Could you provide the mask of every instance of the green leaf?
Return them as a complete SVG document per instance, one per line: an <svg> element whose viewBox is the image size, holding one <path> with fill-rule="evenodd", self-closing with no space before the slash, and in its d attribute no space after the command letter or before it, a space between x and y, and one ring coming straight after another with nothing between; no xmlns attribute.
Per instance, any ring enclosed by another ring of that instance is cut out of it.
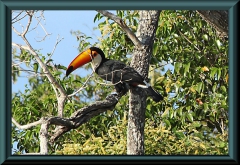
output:
<svg viewBox="0 0 240 165"><path fill-rule="evenodd" d="M157 43L154 43L153 48L153 55L156 55L159 47Z"/></svg>
<svg viewBox="0 0 240 165"><path fill-rule="evenodd" d="M226 92L227 91L225 86L221 86L220 88L225 94Z"/></svg>
<svg viewBox="0 0 240 165"><path fill-rule="evenodd" d="M209 70L211 70L210 77L210 78L214 79L214 77L218 69L219 68L213 67Z"/></svg>
<svg viewBox="0 0 240 165"><path fill-rule="evenodd" d="M205 34L201 37L206 41L208 41L208 36L209 35Z"/></svg>
<svg viewBox="0 0 240 165"><path fill-rule="evenodd" d="M94 18L93 22L96 23L94 22L98 19L99 20L100 13L97 13Z"/></svg>
<svg viewBox="0 0 240 165"><path fill-rule="evenodd" d="M31 109L35 115L39 115L39 111L35 108L33 106Z"/></svg>
<svg viewBox="0 0 240 165"><path fill-rule="evenodd" d="M176 136L180 139L183 139L185 136L183 132L175 132Z"/></svg>
<svg viewBox="0 0 240 165"><path fill-rule="evenodd" d="M219 80L221 76L221 69L220 67L217 71L217 80Z"/></svg>
<svg viewBox="0 0 240 165"><path fill-rule="evenodd" d="M165 45L163 45L162 50L168 50L168 47Z"/></svg>
<svg viewBox="0 0 240 165"><path fill-rule="evenodd" d="M166 127L170 127L171 125L169 121L170 120L164 120L164 122L166 125Z"/></svg>
<svg viewBox="0 0 240 165"><path fill-rule="evenodd" d="M220 143L219 147L222 148L223 148L227 145L226 144L225 142L220 142Z"/></svg>
<svg viewBox="0 0 240 165"><path fill-rule="evenodd" d="M176 62L174 65L174 71L178 74L181 67L182 67L182 63Z"/></svg>
<svg viewBox="0 0 240 165"><path fill-rule="evenodd" d="M190 66L191 63L190 62L184 65L184 74L185 76L187 72L188 74Z"/></svg>
<svg viewBox="0 0 240 165"><path fill-rule="evenodd" d="M46 64L47 64L53 61L53 59L48 59L50 60L47 60Z"/></svg>
<svg viewBox="0 0 240 165"><path fill-rule="evenodd" d="M193 117L191 113L187 113L187 117L189 121L190 120L192 123L193 121Z"/></svg>
<svg viewBox="0 0 240 165"><path fill-rule="evenodd" d="M220 40L216 40L215 42L218 48L219 50L221 46L221 44Z"/></svg>
<svg viewBox="0 0 240 165"><path fill-rule="evenodd" d="M201 124L198 120L197 123L195 120L192 124L193 127L197 127L196 128L201 126Z"/></svg>
<svg viewBox="0 0 240 165"><path fill-rule="evenodd" d="M168 117L169 113L169 109L171 108L166 108L163 114L162 115L163 118Z"/></svg>
<svg viewBox="0 0 240 165"><path fill-rule="evenodd" d="M209 79L205 79L205 82L208 84L212 85L212 81Z"/></svg>
<svg viewBox="0 0 240 165"><path fill-rule="evenodd" d="M173 34L174 37L177 38L179 37L178 34Z"/></svg>
<svg viewBox="0 0 240 165"><path fill-rule="evenodd" d="M189 111L191 110L191 106L186 106L186 110Z"/></svg>
<svg viewBox="0 0 240 165"><path fill-rule="evenodd" d="M34 63L33 65L33 69L36 74L38 70L38 63Z"/></svg>
<svg viewBox="0 0 240 165"><path fill-rule="evenodd" d="M217 84L214 84L212 88L212 91L215 93L216 92Z"/></svg>
<svg viewBox="0 0 240 165"><path fill-rule="evenodd" d="M182 111L183 107L179 107L177 110L177 113L180 115L178 116L182 116Z"/></svg>
<svg viewBox="0 0 240 165"><path fill-rule="evenodd" d="M197 85L197 89L196 89L198 93L202 93L201 92L203 86L203 82L199 82Z"/></svg>
<svg viewBox="0 0 240 165"><path fill-rule="evenodd" d="M67 67L64 66L59 64L58 66L58 70L59 69L67 70Z"/></svg>
<svg viewBox="0 0 240 165"><path fill-rule="evenodd" d="M204 110L208 110L209 108L207 103L205 103L203 104Z"/></svg>
<svg viewBox="0 0 240 165"><path fill-rule="evenodd" d="M62 74L62 72L60 71L55 71L54 74L54 76L58 76Z"/></svg>

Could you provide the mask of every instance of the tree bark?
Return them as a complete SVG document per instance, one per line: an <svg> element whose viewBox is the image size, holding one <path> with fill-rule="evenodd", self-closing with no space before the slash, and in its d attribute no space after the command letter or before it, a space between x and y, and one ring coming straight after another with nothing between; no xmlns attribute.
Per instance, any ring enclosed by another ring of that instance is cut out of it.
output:
<svg viewBox="0 0 240 165"><path fill-rule="evenodd" d="M220 35L221 36L226 37L224 36L228 36L228 11L222 10L197 10L197 11L203 19L215 28Z"/></svg>
<svg viewBox="0 0 240 165"><path fill-rule="evenodd" d="M128 124L127 141L127 154L132 155L144 155L144 132L145 120L146 100L147 96L141 88L131 88L130 91L129 106ZM134 68L142 75L147 79L149 68L149 64L152 53L153 43L156 30L158 26L158 22L160 13L160 11L139 11L139 23L136 35L144 46L142 47L135 47L132 60L130 65Z"/></svg>

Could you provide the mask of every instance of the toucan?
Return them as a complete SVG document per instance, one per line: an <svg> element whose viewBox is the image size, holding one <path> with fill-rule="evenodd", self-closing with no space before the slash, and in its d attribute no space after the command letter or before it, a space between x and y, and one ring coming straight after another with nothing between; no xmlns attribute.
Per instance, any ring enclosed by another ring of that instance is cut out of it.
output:
<svg viewBox="0 0 240 165"><path fill-rule="evenodd" d="M106 58L104 53L100 48L94 47L90 47L90 48L84 51L77 56L69 65L66 71L66 76L68 76L73 71L87 63L91 62L92 67L95 73L103 79L107 81L109 81L114 85L117 92L120 92L125 90L128 89L126 85L128 85L132 87L139 87L143 88L147 95L149 96L156 102L163 100L163 96L151 87L151 85L145 80L141 74L132 67L131 67L120 61L109 59Z"/></svg>

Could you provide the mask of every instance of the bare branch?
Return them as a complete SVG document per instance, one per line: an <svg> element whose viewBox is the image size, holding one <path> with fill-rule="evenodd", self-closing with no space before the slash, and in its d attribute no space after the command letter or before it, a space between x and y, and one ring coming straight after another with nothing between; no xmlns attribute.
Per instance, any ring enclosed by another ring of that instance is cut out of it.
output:
<svg viewBox="0 0 240 165"><path fill-rule="evenodd" d="M116 22L126 33L130 39L131 39L135 46L140 47L138 48L142 48L143 46L142 42L136 37L136 36L129 28L122 19L113 14L112 13L105 10L96 10L96 11L109 18Z"/></svg>
<svg viewBox="0 0 240 165"><path fill-rule="evenodd" d="M28 50L34 57L37 62L42 69L44 74L45 74L53 88L55 92L58 102L58 116L61 117L63 116L63 110L65 101L67 97L67 95L65 91L62 86L58 83L51 73L48 68L38 55L38 54L33 48L26 37L26 33L29 32L29 28L32 22L32 18L34 15L34 11L25 11L27 12L29 17L27 25L25 29L22 33L18 32L12 25L13 30L20 36L21 36L24 42L26 43L27 47L27 48L24 47L24 49ZM23 47L17 44L12 43L12 45L22 48L23 48ZM46 32L44 28L42 27L45 32ZM35 18L38 20L38 19L36 16ZM40 25L41 26L40 22L38 22Z"/></svg>
<svg viewBox="0 0 240 165"><path fill-rule="evenodd" d="M39 64L41 68L42 68L44 73L45 73L53 88L57 88L60 93L60 95L62 95L66 96L66 94L64 90L60 84L58 83L50 72L47 67L42 61L39 57L38 55L32 47L28 40L27 40L25 36L22 36L22 38L25 42L29 48L30 49L30 53L34 56L36 60ZM56 94L58 98L58 94L56 92Z"/></svg>
<svg viewBox="0 0 240 165"><path fill-rule="evenodd" d="M32 21L32 17L34 13L34 11L25 11L28 13L29 17L27 25L24 32L20 35L23 37L25 37L25 36L28 31Z"/></svg>
<svg viewBox="0 0 240 165"><path fill-rule="evenodd" d="M16 19L16 21L12 22L12 24L13 24L21 20L27 16L29 14L26 14L20 18L18 19L17 20L16 18L22 14L23 12L22 10L18 15L13 18L12 21L15 19Z"/></svg>
<svg viewBox="0 0 240 165"><path fill-rule="evenodd" d="M33 14L34 18L38 21L37 22L36 26L31 29L30 31L34 30L40 25L45 34L45 36L41 37L43 39L40 40L38 40L34 39L38 42L44 41L47 36L51 35L51 33L49 34L46 30L44 26L43 26L41 22L42 20L43 18L44 20L44 17L42 13L43 13L43 10L38 18L35 13L34 16Z"/></svg>
<svg viewBox="0 0 240 165"><path fill-rule="evenodd" d="M29 51L31 54L32 52L32 51L29 46L24 46L19 44L13 43L12 42L12 46L15 46L21 48L19 49L23 49ZM52 86L54 90L57 97L58 99L58 92L54 85L52 83ZM45 75L49 74L46 72L44 73L40 73L41 75ZM32 71L21 69L25 71L26 71L30 73ZM45 64L41 61L42 60L38 57L43 64L45 67ZM63 96L66 97L66 95ZM32 72L34 72L33 70ZM60 114L62 114L61 112ZM24 40L24 37L23 38ZM37 53L36 54L37 56ZM64 93L65 95L65 92Z"/></svg>
<svg viewBox="0 0 240 165"><path fill-rule="evenodd" d="M108 110L113 110L118 101L125 93L120 93L116 94L111 94L103 101L97 101L94 103L88 106L82 108L73 113L69 119L65 119L71 122L71 125L67 126L57 127L54 132L55 132L54 135L51 136L50 141L50 142L54 142L55 141L61 136L72 129L76 129L77 128L88 121L93 117L98 115L99 114Z"/></svg>
<svg viewBox="0 0 240 165"><path fill-rule="evenodd" d="M20 125L13 117L12 120L12 121L18 129L23 129L21 130L26 129L28 129L35 126L39 124L42 124L43 120L41 119L38 121L28 124L24 125Z"/></svg>
<svg viewBox="0 0 240 165"><path fill-rule="evenodd" d="M26 129L30 128L39 124L43 124L42 125L40 133L42 137L42 140L45 141L47 136L46 131L48 129L49 125L57 125L56 129L54 130L54 134L50 137L50 142L54 142L55 141L61 136L72 129L76 129L77 128L88 121L93 117L98 115L99 114L108 110L113 110L116 105L121 97L127 93L119 93L117 94L111 94L107 96L105 100L101 101L97 101L94 103L88 106L82 108L73 113L70 118L52 117L44 117L42 118L38 121L25 125L21 125L16 122L12 117L12 122L20 129ZM45 151L47 150L42 149Z"/></svg>
<svg viewBox="0 0 240 165"><path fill-rule="evenodd" d="M92 73L90 75L84 83L81 88L80 88L75 92L67 96L70 97L71 97L77 94L77 93L85 88L85 86L89 80L93 75L94 71L92 71Z"/></svg>
<svg viewBox="0 0 240 165"><path fill-rule="evenodd" d="M20 45L22 44L17 44L13 42L12 41L12 46L14 46L20 48L22 50L24 50L31 51L29 47L28 46ZM20 35L21 35L21 34L20 33Z"/></svg>
<svg viewBox="0 0 240 165"><path fill-rule="evenodd" d="M50 59L53 55L57 46L64 38L59 39L59 35L58 34L57 40L51 53L48 59Z"/></svg>
<svg viewBox="0 0 240 165"><path fill-rule="evenodd" d="M48 33L45 28L42 24L41 22L43 15L41 13L41 19L39 19L38 16L37 18L35 14L34 17L37 21L37 25L36 26L40 25L43 30L47 36L48 34Z"/></svg>
<svg viewBox="0 0 240 165"><path fill-rule="evenodd" d="M21 36L21 33L18 31L12 26L13 31L19 36Z"/></svg>
<svg viewBox="0 0 240 165"><path fill-rule="evenodd" d="M36 126L40 124L56 125L57 125L69 127L73 127L73 122L71 120L59 117L44 117L39 120L35 122L24 125L20 125L13 117L12 120L13 124L16 125L17 128L22 129L28 129L32 127Z"/></svg>

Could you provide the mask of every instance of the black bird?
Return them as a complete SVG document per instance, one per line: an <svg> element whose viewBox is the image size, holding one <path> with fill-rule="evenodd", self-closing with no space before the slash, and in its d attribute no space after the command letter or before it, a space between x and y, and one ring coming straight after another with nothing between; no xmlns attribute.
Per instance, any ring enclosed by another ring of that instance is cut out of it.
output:
<svg viewBox="0 0 240 165"><path fill-rule="evenodd" d="M163 100L163 98L161 94L160 94L150 86L150 84L146 82L144 78L133 68L129 66L128 67L125 63L115 60L107 59L104 54L102 50L96 47L92 47L81 53L72 61L68 67L66 72L66 76L67 76L76 69L82 66L87 63L91 62L92 67L95 72L96 73L103 79L109 81L111 81L115 86L117 92L120 92L127 88L126 87L126 83L130 86L136 87L137 86L143 88L147 95L149 96L156 102Z"/></svg>

